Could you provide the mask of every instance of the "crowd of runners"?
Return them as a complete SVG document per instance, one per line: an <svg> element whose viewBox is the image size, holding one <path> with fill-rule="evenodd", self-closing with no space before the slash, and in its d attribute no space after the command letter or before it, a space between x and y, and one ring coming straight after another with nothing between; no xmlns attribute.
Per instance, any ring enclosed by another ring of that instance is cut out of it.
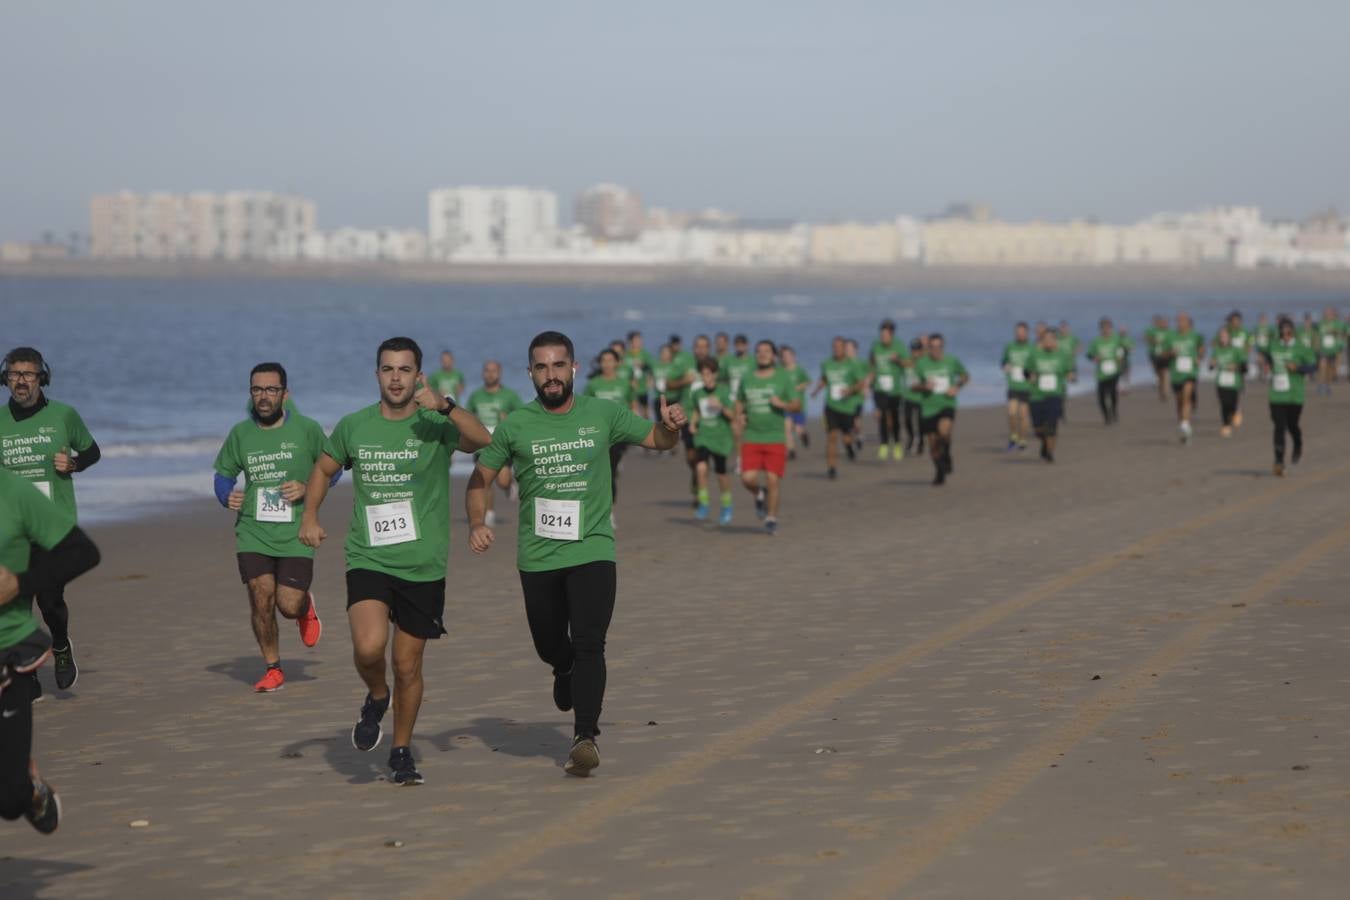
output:
<svg viewBox="0 0 1350 900"><path fill-rule="evenodd" d="M683 456L694 517L730 524L739 481L767 535L776 533L787 465L810 446L806 403L823 395L824 465L829 479L863 453L867 398L871 397L879 461L927 455L939 486L953 474L952 442L959 397L971 374L937 332L901 338L887 319L865 352L857 342L836 336L818 373L803 370L792 347L738 335L697 335L687 351L677 335L651 353L636 330L599 351L584 377L573 343L560 332L544 331L523 348L535 396L526 400L502 383L502 363L488 360L473 391L447 351L435 372L424 373L422 350L410 337L390 338L374 351L377 401L346 416L328 434L293 403L283 364L260 362L249 373L246 417L231 430L214 462L215 498L235 516L236 557L263 666L254 690L268 694L286 685L276 615L295 622L301 644L313 648L324 632L312 586L315 552L327 538L320 516L330 489L350 470L354 494L345 543L346 605L355 670L365 692L350 735L356 750L378 748L391 709L390 781L404 785L423 783L410 744L423 693L422 663L427 641L443 636L451 512L450 457L457 450L475 459L464 502L471 552L485 554L494 546L497 502L517 503L517 566L533 649L551 670L553 703L575 717L564 769L582 777L599 765L599 722L606 682L605 645L616 594L614 505L624 453L630 445ZM100 449L76 410L46 396L52 371L37 349L20 346L4 356L0 377L11 395L0 415L0 817L25 818L46 834L58 826L60 802L31 759L33 703L42 697L35 670L51 658L57 688L70 689L79 677L64 586L99 563L99 551L77 525L73 477L99 461ZM1302 409L1310 382L1317 394L1329 394L1346 352L1347 325L1329 308L1320 319L1261 316L1251 330L1234 311L1207 343L1189 316L1156 317L1138 342L1106 317L1085 345L1066 324L1018 323L999 360L1007 394L1008 453L1024 452L1034 436L1044 461L1054 463L1069 384L1091 376L1104 426L1119 423L1119 392L1130 384L1137 354L1146 353L1161 402L1175 401L1179 441L1191 442L1202 374L1212 373L1222 437L1242 425L1244 388L1253 378L1266 382L1276 476L1303 456Z"/></svg>

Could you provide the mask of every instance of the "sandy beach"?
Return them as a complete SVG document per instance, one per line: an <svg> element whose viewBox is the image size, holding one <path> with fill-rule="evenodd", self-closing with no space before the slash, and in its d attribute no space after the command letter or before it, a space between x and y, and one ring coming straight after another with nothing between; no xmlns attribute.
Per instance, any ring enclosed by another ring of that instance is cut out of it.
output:
<svg viewBox="0 0 1350 900"><path fill-rule="evenodd" d="M1221 441L1213 385L1202 385L1194 444L1177 443L1172 412L1146 383L1124 396L1119 426L1103 427L1092 400L1072 400L1055 465L1001 451L1006 428L1000 409L966 410L957 419L954 478L936 490L927 459L876 462L870 426L864 459L827 482L820 436L789 470L778 536L763 536L742 491L729 529L692 519L683 462L629 452L618 507L619 600L610 640L602 767L587 781L562 774L571 717L552 708L549 673L530 647L514 563L514 509L503 503L496 548L480 559L466 549L460 482L454 488L446 637L427 649L425 699L413 745L427 784L402 790L384 780L388 740L370 755L354 751L348 737L364 692L351 666L340 547L351 499L344 485L327 502L315 585L326 634L312 651L282 622L286 690L258 696L249 689L262 670L235 564L231 517L209 501L137 523L92 528L105 562L69 589L81 676L74 691L59 695L45 669L46 700L35 708L37 758L65 802L60 831L44 838L22 823L4 825L0 875L5 900L32 897L826 897L1342 897L1350 867L1350 675L1345 666L1350 624L1344 605L1350 392L1309 400L1305 460L1285 479L1271 477L1270 430L1262 387L1247 391L1245 427Z"/></svg>

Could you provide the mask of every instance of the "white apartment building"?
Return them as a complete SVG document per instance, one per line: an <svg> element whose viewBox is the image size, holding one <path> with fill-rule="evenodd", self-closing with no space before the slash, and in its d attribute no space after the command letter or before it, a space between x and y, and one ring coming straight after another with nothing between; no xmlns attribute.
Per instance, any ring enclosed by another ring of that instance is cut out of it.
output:
<svg viewBox="0 0 1350 900"><path fill-rule="evenodd" d="M90 255L95 258L259 260L290 260L299 258L304 236L316 228L315 204L306 198L263 191L238 191L219 194L198 191L187 195L158 192L141 194L125 191L115 194L95 195L90 202Z"/></svg>
<svg viewBox="0 0 1350 900"><path fill-rule="evenodd" d="M557 194L547 190L522 187L494 187L462 186L432 190L428 199L428 235L430 259L453 261L482 261L525 260L547 256L556 243L559 229L559 206Z"/></svg>
<svg viewBox="0 0 1350 900"><path fill-rule="evenodd" d="M425 234L415 229L396 229L392 228L370 229L347 227L324 233L319 258L331 261L349 262L360 261L409 262L425 260L427 254L427 239Z"/></svg>
<svg viewBox="0 0 1350 900"><path fill-rule="evenodd" d="M630 241L636 239L644 227L644 213L640 195L633 190L611 183L590 186L576 198L574 219L594 239L604 241Z"/></svg>

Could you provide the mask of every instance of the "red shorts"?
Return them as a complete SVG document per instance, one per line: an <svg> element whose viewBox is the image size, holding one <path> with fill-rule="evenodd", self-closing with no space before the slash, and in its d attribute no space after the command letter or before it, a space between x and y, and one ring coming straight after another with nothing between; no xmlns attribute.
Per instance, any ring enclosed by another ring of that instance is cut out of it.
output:
<svg viewBox="0 0 1350 900"><path fill-rule="evenodd" d="M781 477L785 475L787 458L786 445L782 443L744 443L741 448L741 471L766 471Z"/></svg>

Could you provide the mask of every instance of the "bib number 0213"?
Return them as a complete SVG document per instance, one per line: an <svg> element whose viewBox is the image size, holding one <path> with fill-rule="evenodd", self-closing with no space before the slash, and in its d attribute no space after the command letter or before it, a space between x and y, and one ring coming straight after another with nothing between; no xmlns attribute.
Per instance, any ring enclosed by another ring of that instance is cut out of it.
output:
<svg viewBox="0 0 1350 900"><path fill-rule="evenodd" d="M400 501L389 503L369 506L365 508L368 536L368 542L371 547L393 545L418 540L418 534L411 501Z"/></svg>

